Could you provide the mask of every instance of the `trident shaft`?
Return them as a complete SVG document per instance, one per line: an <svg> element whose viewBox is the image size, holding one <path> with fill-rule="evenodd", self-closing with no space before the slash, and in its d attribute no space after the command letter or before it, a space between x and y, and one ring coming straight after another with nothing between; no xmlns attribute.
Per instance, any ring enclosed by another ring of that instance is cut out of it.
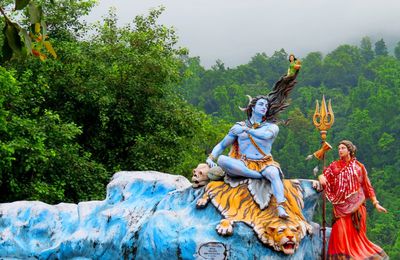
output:
<svg viewBox="0 0 400 260"><path fill-rule="evenodd" d="M334 122L334 115L331 104L331 100L328 101L328 106L326 105L325 96L323 95L321 103L321 107L319 107L318 99L316 102L316 107L315 112L313 116L313 123L315 127L319 130L321 138L321 143L324 144L327 136L327 131L330 129ZM326 253L326 200L325 193L323 190L322 195L322 228L321 228L323 240L322 254L322 259L325 260L326 256L325 251ZM322 158L323 162L323 169L325 169L325 155L324 153Z"/></svg>

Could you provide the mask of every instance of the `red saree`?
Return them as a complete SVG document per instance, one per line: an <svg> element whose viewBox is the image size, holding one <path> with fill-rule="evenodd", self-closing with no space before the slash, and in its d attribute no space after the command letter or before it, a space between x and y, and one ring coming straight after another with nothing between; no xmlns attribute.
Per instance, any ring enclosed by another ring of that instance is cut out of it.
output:
<svg viewBox="0 0 400 260"><path fill-rule="evenodd" d="M327 259L353 259L357 260L362 259L388 259L386 253L378 246L369 241L366 235L366 216L365 199L376 196L374 190L369 180L365 167L354 158L347 162L340 160L336 161L330 164L328 168L324 170L324 175L327 180L327 184L325 188L325 193L328 200L332 202L336 220L332 227L328 248L328 255Z"/></svg>

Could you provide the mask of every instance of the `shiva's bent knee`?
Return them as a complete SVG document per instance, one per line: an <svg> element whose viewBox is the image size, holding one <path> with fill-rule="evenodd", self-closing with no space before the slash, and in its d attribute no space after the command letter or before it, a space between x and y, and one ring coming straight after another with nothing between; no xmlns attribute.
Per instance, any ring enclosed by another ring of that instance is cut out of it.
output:
<svg viewBox="0 0 400 260"><path fill-rule="evenodd" d="M280 173L278 168L273 166L270 166L266 168L262 173L263 176L272 182L274 182L276 180L280 180Z"/></svg>

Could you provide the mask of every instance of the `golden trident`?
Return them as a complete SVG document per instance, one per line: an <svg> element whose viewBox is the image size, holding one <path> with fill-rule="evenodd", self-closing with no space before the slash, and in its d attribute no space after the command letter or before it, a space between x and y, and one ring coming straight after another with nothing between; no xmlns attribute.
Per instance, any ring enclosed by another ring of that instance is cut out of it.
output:
<svg viewBox="0 0 400 260"><path fill-rule="evenodd" d="M328 106L327 108L325 98L324 94L321 103L321 109L319 106L318 99L316 102L316 108L315 112L313 116L313 123L318 130L320 131L322 147L320 150L322 151L320 158L314 152L314 156L318 158L323 160L323 169L325 169L325 152L330 150L331 146L326 142L327 130L330 129L334 122L334 115L331 104L331 100L328 101ZM323 190L322 195L322 228L321 228L323 240L322 255L322 259L325 260L326 258L325 252L326 244L326 200L325 193Z"/></svg>
<svg viewBox="0 0 400 260"><path fill-rule="evenodd" d="M331 104L331 100L328 101L328 108L326 105L325 98L324 94L321 103L321 109L319 109L319 104L317 99L316 104L316 108L315 112L313 116L313 123L318 130L319 128L322 141L325 141L326 139L327 130L330 129L334 122L334 115Z"/></svg>

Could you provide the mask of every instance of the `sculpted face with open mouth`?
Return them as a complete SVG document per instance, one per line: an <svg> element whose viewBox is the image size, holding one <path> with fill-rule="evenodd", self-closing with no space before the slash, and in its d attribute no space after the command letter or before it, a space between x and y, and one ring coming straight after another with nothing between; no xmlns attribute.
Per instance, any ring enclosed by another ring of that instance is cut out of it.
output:
<svg viewBox="0 0 400 260"><path fill-rule="evenodd" d="M300 239L299 238L301 231L301 226L297 224L298 225L286 224L281 224L278 226L268 226L267 231L270 236L269 244L277 251L281 251L286 254L294 254L295 250L299 247L299 243Z"/></svg>
<svg viewBox="0 0 400 260"><path fill-rule="evenodd" d="M196 167L198 168L193 169L192 182L192 186L193 188L197 188L201 187L205 185L209 182L209 177L208 179L207 173L209 170L210 169L208 165L203 163L200 164Z"/></svg>

